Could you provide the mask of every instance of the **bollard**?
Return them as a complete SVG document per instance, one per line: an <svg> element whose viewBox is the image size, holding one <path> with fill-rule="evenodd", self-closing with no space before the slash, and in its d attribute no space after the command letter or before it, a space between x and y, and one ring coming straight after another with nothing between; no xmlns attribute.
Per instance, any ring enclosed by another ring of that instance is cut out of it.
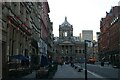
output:
<svg viewBox="0 0 120 80"><path fill-rule="evenodd" d="M75 66L75 69L77 69L77 66Z"/></svg>
<svg viewBox="0 0 120 80"><path fill-rule="evenodd" d="M82 68L80 68L79 67L78 72L81 72L82 70Z"/></svg>

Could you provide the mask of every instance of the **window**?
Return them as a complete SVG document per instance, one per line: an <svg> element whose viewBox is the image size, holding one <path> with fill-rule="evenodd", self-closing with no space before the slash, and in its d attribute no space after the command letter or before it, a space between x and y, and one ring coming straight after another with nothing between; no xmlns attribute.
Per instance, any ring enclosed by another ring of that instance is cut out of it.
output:
<svg viewBox="0 0 120 80"><path fill-rule="evenodd" d="M65 36L67 36L67 32L65 32Z"/></svg>
<svg viewBox="0 0 120 80"><path fill-rule="evenodd" d="M75 50L75 53L79 52L77 51L79 50Z"/></svg>
<svg viewBox="0 0 120 80"><path fill-rule="evenodd" d="M83 52L84 53L85 53L84 49Z"/></svg>
<svg viewBox="0 0 120 80"><path fill-rule="evenodd" d="M81 53L81 50L79 50L79 53Z"/></svg>

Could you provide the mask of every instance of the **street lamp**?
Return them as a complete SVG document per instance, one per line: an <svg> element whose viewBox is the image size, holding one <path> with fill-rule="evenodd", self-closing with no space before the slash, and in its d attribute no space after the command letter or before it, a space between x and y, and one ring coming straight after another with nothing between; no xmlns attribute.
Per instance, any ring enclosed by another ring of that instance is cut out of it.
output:
<svg viewBox="0 0 120 80"><path fill-rule="evenodd" d="M84 41L85 47L85 80L87 80L87 42L92 42L88 40L86 40Z"/></svg>
<svg viewBox="0 0 120 80"><path fill-rule="evenodd" d="M94 53L95 55L94 51L94 48L95 44L96 43L92 42L93 51L92 58L96 58L95 57Z"/></svg>

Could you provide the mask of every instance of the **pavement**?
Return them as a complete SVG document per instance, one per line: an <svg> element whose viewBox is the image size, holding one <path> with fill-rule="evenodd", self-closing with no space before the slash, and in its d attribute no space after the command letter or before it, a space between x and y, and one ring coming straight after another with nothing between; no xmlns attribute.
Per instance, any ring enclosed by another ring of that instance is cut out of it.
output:
<svg viewBox="0 0 120 80"><path fill-rule="evenodd" d="M36 77L36 71L31 72L33 73L27 75L21 78L31 79L35 79Z"/></svg>

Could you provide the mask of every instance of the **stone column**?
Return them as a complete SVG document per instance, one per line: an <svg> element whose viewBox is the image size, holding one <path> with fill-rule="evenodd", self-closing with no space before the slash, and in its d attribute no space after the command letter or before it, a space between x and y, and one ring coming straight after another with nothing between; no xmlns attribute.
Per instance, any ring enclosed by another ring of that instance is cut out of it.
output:
<svg viewBox="0 0 120 80"><path fill-rule="evenodd" d="M65 57L65 45L63 45L63 54Z"/></svg>
<svg viewBox="0 0 120 80"><path fill-rule="evenodd" d="M26 43L27 45L26 40L26 36L23 36L23 50L22 51L23 55L25 55Z"/></svg>
<svg viewBox="0 0 120 80"><path fill-rule="evenodd" d="M20 31L17 31L16 34L16 53L18 56L19 52L19 41L20 35Z"/></svg>
<svg viewBox="0 0 120 80"><path fill-rule="evenodd" d="M70 52L69 45L67 45L68 47L67 48L68 54L70 57Z"/></svg>
<svg viewBox="0 0 120 80"><path fill-rule="evenodd" d="M23 10L23 22L27 21L26 20L26 9L24 5Z"/></svg>
<svg viewBox="0 0 120 80"><path fill-rule="evenodd" d="M2 24L0 22L0 80L2 79ZM0 14L2 14L2 4L0 4ZM0 18L2 18L2 15L0 15Z"/></svg>
<svg viewBox="0 0 120 80"><path fill-rule="evenodd" d="M65 55L67 55L67 48L65 44Z"/></svg>
<svg viewBox="0 0 120 80"><path fill-rule="evenodd" d="M19 50L18 54L22 53L21 52L21 45L22 35L23 34L19 33L19 38L18 43L19 41L18 47L19 45Z"/></svg>
<svg viewBox="0 0 120 80"><path fill-rule="evenodd" d="M20 50L20 54L23 54L23 44L24 46L23 39L24 38L23 35L25 34L21 34L21 42L20 40L21 45Z"/></svg>
<svg viewBox="0 0 120 80"><path fill-rule="evenodd" d="M17 55L16 54L16 29L14 29L13 32L13 54Z"/></svg>
<svg viewBox="0 0 120 80"><path fill-rule="evenodd" d="M16 17L20 17L20 2L14 2L15 6L16 5L14 10L16 11L14 13L18 16Z"/></svg>
<svg viewBox="0 0 120 80"><path fill-rule="evenodd" d="M71 57L73 53L72 51L74 51L72 49L72 45L71 44L70 50Z"/></svg>
<svg viewBox="0 0 120 80"><path fill-rule="evenodd" d="M10 44L9 48L10 52L9 55L11 56L13 54L12 51L12 35L13 29L12 28L14 27L10 26L10 42L9 46Z"/></svg>
<svg viewBox="0 0 120 80"><path fill-rule="evenodd" d="M27 20L26 23L29 28L31 26L30 23L30 13L29 13L27 14L26 15Z"/></svg>
<svg viewBox="0 0 120 80"><path fill-rule="evenodd" d="M2 79L2 40L0 38L0 80ZM3 32L1 30L0 34ZM0 36L0 37L1 37L2 36Z"/></svg>
<svg viewBox="0 0 120 80"><path fill-rule="evenodd" d="M31 44L31 40L29 36L28 38L28 46L29 44L28 49L28 55L31 56L32 52ZM41 53L41 48L40 50L40 55Z"/></svg>
<svg viewBox="0 0 120 80"><path fill-rule="evenodd" d="M70 45L68 47L68 52L71 57L71 52Z"/></svg>
<svg viewBox="0 0 120 80"><path fill-rule="evenodd" d="M9 56L8 58L10 50L10 29L9 25L7 25L8 29L7 27L7 58L8 56L7 60L9 60Z"/></svg>
<svg viewBox="0 0 120 80"><path fill-rule="evenodd" d="M72 48L73 52L72 50L74 56L75 54L75 44Z"/></svg>
<svg viewBox="0 0 120 80"><path fill-rule="evenodd" d="M63 56L63 49L61 44L60 46L60 51Z"/></svg>

